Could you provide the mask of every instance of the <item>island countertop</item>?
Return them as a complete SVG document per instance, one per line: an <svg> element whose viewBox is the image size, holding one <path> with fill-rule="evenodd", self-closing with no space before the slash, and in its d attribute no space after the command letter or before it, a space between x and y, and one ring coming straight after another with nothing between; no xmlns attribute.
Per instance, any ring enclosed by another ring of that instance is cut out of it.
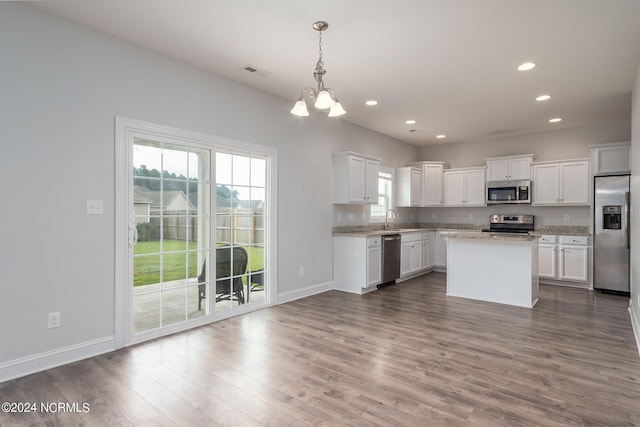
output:
<svg viewBox="0 0 640 427"><path fill-rule="evenodd" d="M462 238L466 239L489 240L523 241L530 242L538 240L541 235L533 234L515 233L493 232L449 232L446 237L449 238Z"/></svg>

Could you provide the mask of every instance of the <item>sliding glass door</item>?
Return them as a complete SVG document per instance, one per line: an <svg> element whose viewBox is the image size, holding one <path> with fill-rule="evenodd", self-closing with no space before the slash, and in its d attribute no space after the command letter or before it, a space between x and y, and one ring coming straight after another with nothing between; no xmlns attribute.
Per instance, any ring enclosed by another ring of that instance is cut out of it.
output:
<svg viewBox="0 0 640 427"><path fill-rule="evenodd" d="M127 196L116 222L128 226L128 238L118 240L127 246L126 255L116 256L117 275L127 284L125 290L119 291L125 343L135 343L255 309L270 303L274 260L270 255L270 225L276 222L271 216L273 152L259 150L260 146L223 140L227 145L217 144L219 138L127 119L120 119L119 138L125 144L118 168L128 178L119 181Z"/></svg>
<svg viewBox="0 0 640 427"><path fill-rule="evenodd" d="M212 250L210 227L211 221L210 204L211 151L182 144L139 138L135 138L133 144L133 207L137 241L133 247L132 308L133 334L164 327L207 315L208 305L201 300L201 293L206 297L206 284L201 273L206 267L206 260L210 259Z"/></svg>

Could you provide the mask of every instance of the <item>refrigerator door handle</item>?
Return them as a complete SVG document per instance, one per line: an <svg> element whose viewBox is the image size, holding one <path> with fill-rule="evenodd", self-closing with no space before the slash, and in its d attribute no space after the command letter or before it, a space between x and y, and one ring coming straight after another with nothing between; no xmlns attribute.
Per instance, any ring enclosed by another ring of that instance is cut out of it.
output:
<svg viewBox="0 0 640 427"><path fill-rule="evenodd" d="M625 211L623 217L623 222L624 220L623 226L625 233L626 245L627 249L630 249L630 229L629 225L630 223L629 219L630 211L630 192L625 192L625 208L624 206Z"/></svg>

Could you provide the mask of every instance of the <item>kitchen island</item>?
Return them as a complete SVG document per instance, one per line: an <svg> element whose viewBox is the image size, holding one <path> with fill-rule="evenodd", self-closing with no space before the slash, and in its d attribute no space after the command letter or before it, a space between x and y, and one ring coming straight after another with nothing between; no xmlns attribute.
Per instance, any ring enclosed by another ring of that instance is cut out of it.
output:
<svg viewBox="0 0 640 427"><path fill-rule="evenodd" d="M488 233L479 232L471 233L454 233L448 234L447 257L448 261L447 272L447 295L531 308L538 302L538 237L526 234Z"/></svg>

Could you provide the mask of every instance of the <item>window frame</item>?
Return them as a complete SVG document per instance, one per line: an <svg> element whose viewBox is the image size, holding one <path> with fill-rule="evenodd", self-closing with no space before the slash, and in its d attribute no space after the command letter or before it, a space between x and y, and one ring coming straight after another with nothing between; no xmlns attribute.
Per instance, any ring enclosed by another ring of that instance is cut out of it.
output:
<svg viewBox="0 0 640 427"><path fill-rule="evenodd" d="M388 174L391 176L388 179L390 182L389 187L391 195L388 198L388 206L384 210L385 213L387 209L393 209L395 206L394 194L395 195L394 189L395 179L395 169L390 167L380 166L378 177L378 187L380 184L380 179L387 179L382 177L381 178L381 174ZM374 209L382 205L378 204L374 204L370 206L369 213L369 223L381 223L385 222L385 217L384 213L381 215L374 214Z"/></svg>

